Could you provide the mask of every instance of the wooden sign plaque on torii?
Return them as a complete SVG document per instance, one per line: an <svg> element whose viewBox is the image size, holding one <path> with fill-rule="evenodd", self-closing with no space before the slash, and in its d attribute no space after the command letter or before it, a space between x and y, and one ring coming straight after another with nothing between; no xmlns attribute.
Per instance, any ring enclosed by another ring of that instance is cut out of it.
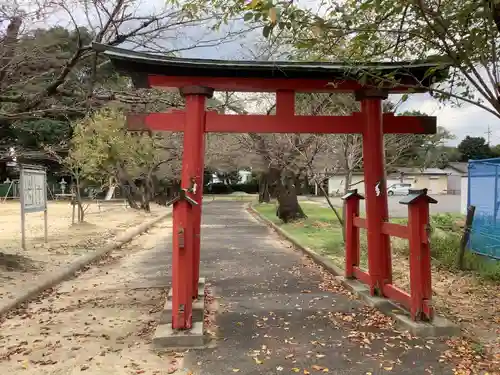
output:
<svg viewBox="0 0 500 375"><path fill-rule="evenodd" d="M427 86L446 77L447 69L440 70L437 64L429 63L374 63L357 66L358 71L368 71L377 75L392 74L398 85L381 88L370 82L361 85L356 77L352 76L353 67L334 63L270 62L209 60L166 57L95 44L94 49L105 54L117 70L130 76L137 88L161 87L178 88L185 99L185 109L162 113L132 114L128 116L128 129L134 130L185 132L180 198L174 205L173 223L172 312L172 328L177 329L189 329L192 324L192 301L197 298L200 256L200 236L204 157L204 132L239 133L312 133L363 134L364 178L366 197L366 224L368 247L368 272L358 271L359 279L368 284L372 292L392 298L408 298L392 284L390 244L391 227L384 225L388 218L387 194L384 184L385 176L383 134L435 134L437 118L425 116L397 116L382 112L382 101L391 93L407 93L408 87L417 83ZM214 91L255 92L276 92L276 115L235 115L206 111L205 100L213 96ZM311 116L295 114L295 96L296 92L330 92L353 93L361 105L361 111L348 116ZM425 289L430 281L430 276L419 281Z"/></svg>

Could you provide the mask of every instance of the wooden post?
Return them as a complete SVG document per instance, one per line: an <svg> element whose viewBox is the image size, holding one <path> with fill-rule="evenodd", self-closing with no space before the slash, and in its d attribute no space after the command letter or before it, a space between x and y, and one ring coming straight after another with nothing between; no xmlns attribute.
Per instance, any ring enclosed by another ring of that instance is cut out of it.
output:
<svg viewBox="0 0 500 375"><path fill-rule="evenodd" d="M429 238L429 203L437 203L437 201L427 195L427 189L420 190L410 190L409 195L400 202L408 205L408 223L410 255L410 289L411 300L410 313L413 320L425 320L429 321L433 319L434 311L431 301L432 297L431 268L431 260Z"/></svg>
<svg viewBox="0 0 500 375"><path fill-rule="evenodd" d="M471 231L476 207L474 205L470 205L467 210L467 213L465 225L463 233L461 240L460 247L457 256L456 264L459 269L462 270L464 269L464 259L466 248L470 238L470 233Z"/></svg>
<svg viewBox="0 0 500 375"><path fill-rule="evenodd" d="M360 257L359 228L354 225L354 218L359 216L359 208L360 200L364 200L364 197L358 194L356 189L350 191L341 198L344 200L345 212L344 220L345 236L345 277L350 278L354 277L354 268L359 266Z"/></svg>

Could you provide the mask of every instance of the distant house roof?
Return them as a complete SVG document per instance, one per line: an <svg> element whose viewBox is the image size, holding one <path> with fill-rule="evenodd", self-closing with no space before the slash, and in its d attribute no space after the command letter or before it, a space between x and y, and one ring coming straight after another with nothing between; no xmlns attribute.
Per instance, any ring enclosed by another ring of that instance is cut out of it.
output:
<svg viewBox="0 0 500 375"><path fill-rule="evenodd" d="M465 174L464 175L468 174L468 163L466 162L451 162L450 164L449 162L447 168L451 169L461 174Z"/></svg>
<svg viewBox="0 0 500 375"><path fill-rule="evenodd" d="M405 175L449 175L450 172L437 168L425 168L425 169L402 167L395 167L388 171L388 176L395 178L399 178L402 172ZM324 176L337 176L335 175L341 176L345 174L344 170L339 170L335 172L327 172ZM357 170L352 172L353 175L362 175L364 174L363 170Z"/></svg>
<svg viewBox="0 0 500 375"><path fill-rule="evenodd" d="M400 167L396 168L397 172L395 173L403 173L406 175L448 175L451 174L447 171L437 168L426 168L424 169L403 167Z"/></svg>

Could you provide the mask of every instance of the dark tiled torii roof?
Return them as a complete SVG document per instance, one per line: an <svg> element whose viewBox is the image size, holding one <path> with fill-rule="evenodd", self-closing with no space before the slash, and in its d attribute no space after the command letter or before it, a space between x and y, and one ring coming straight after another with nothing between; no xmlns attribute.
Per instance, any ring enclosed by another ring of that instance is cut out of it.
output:
<svg viewBox="0 0 500 375"><path fill-rule="evenodd" d="M446 79L449 67L438 62L422 61L396 62L370 62L356 65L340 62L310 62L288 61L259 61L225 60L182 58L129 50L117 47L94 43L93 49L106 55L118 71L128 74L152 74L169 76L235 78L278 78L299 79L354 80L358 80L361 74L368 71L376 75L382 75L394 73L394 78L400 80L404 84L412 85L419 83L425 87L430 86L432 82L438 82ZM436 69L432 74L428 74L431 68Z"/></svg>

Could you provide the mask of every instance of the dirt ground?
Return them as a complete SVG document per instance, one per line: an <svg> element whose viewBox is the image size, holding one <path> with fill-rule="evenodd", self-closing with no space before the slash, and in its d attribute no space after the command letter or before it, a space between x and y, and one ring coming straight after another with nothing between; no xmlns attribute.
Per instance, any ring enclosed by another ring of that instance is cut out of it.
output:
<svg viewBox="0 0 500 375"><path fill-rule="evenodd" d="M164 239L171 223L169 219L115 252L76 278L67 281L26 308L13 313L0 325L0 374L49 374L53 375L88 374L151 374L159 375L172 373L182 365L182 353L154 353L149 344L160 311L165 300L165 288L143 287L139 276L135 273Z"/></svg>
<svg viewBox="0 0 500 375"><path fill-rule="evenodd" d="M459 324L468 335L484 345L487 350L495 356L496 360L500 361L500 296L498 284L479 280L472 275L467 273L459 274L451 272L434 264L432 268L433 292L433 302L438 313L447 317ZM409 261L407 257L397 253L393 253L393 271L394 283L404 290L410 291L409 268Z"/></svg>
<svg viewBox="0 0 500 375"><path fill-rule="evenodd" d="M26 215L26 250L21 249L21 241L20 206L19 202L0 203L0 302L5 299L13 298L27 287L33 285L41 274L49 273L102 246L117 234L147 219L166 212L167 208L156 205L152 207L152 214L148 214L128 208L121 204L110 204L100 210L96 203L89 205L85 214L85 223L75 225L71 225L72 207L68 202L50 202L48 208L48 243L44 244L44 228L43 213L31 213Z"/></svg>
<svg viewBox="0 0 500 375"><path fill-rule="evenodd" d="M433 302L438 314L449 318L456 323L473 338L484 346L487 351L493 354L497 361L500 361L500 296L498 284L480 280L468 273L453 273L433 263L432 268ZM403 240L393 239L392 266L393 283L399 288L408 292L410 291L409 259L407 254L402 249L406 246ZM338 266L342 268L345 261L343 256L329 255L328 257Z"/></svg>

